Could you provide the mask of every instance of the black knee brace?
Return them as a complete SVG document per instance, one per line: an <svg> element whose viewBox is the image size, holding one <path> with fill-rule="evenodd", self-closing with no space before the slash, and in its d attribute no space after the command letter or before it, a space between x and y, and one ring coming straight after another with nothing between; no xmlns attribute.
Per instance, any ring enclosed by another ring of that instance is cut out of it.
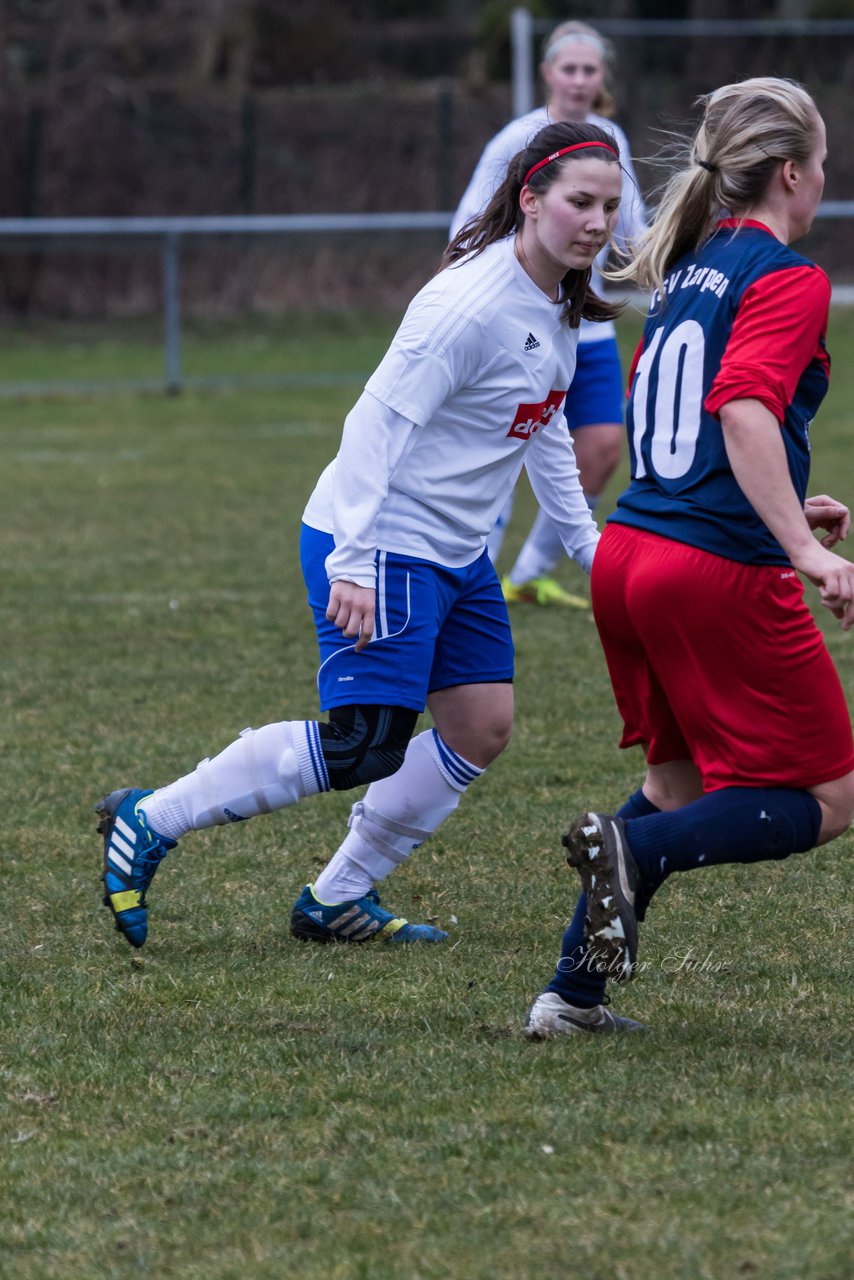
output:
<svg viewBox="0 0 854 1280"><path fill-rule="evenodd" d="M320 743L332 790L345 790L389 776L400 768L419 713L408 708L367 705L353 705L333 709L329 715L329 724L319 724Z"/></svg>

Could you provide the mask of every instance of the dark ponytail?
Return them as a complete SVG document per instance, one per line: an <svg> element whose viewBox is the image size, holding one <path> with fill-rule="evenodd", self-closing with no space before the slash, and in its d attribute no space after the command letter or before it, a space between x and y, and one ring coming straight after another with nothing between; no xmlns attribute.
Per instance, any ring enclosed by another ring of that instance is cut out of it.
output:
<svg viewBox="0 0 854 1280"><path fill-rule="evenodd" d="M532 175L528 185L534 193L543 194L575 157L592 157L619 164L619 145L609 132L592 124L565 122L547 126L538 132L526 148L515 155L508 166L507 174L482 213L465 224L445 250L440 266L440 271L470 256L477 256L490 245L520 230L524 222L519 200L525 177L534 166L556 152L579 143L599 143L602 147L588 147L555 160L545 165ZM583 270L569 269L561 281L562 316L572 328L578 327L581 319L599 321L615 319L622 309L621 305L605 302L590 287L592 267Z"/></svg>

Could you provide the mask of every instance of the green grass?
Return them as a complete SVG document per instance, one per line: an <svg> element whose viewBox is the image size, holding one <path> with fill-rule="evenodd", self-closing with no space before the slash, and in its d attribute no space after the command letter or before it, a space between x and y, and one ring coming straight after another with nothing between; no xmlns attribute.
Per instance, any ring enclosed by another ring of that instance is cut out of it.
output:
<svg viewBox="0 0 854 1280"><path fill-rule="evenodd" d="M181 336L181 370L185 380L254 379L316 379L320 384L343 381L356 386L372 368L384 349L378 332L390 337L395 319L389 315L379 324L376 315L355 311L290 314L279 318L255 316L250 323L240 319L207 321L185 316ZM108 324L95 321L67 323L38 320L23 324L5 336L0 359L0 395L26 388L51 394L57 387L84 390L93 385L143 383L162 388L166 379L162 325L150 318L120 317Z"/></svg>
<svg viewBox="0 0 854 1280"><path fill-rule="evenodd" d="M1 404L2 478L3 919L0 925L0 1277L27 1280L152 1276L162 1280L375 1280L560 1280L581 1275L599 1280L843 1280L851 1274L851 838L784 864L711 870L671 882L644 927L644 971L614 1005L651 1026L646 1037L528 1045L519 1032L526 1005L550 974L575 889L558 837L580 805L612 807L639 781L641 759L616 749L617 719L589 614L516 609L518 716L514 740L444 828L388 884L388 901L412 918L436 917L453 935L450 946L421 950L313 948L288 936L290 903L340 840L352 796L325 796L283 814L188 838L154 881L150 943L132 954L100 905L93 801L115 785L159 785L223 746L245 725L314 715L316 651L294 551L303 500L335 447L354 387L287 391L7 401ZM850 437L854 376L842 355L854 341L854 313L833 315L834 387L814 430L814 489L854 497ZM361 315L354 324L311 321L313 368L370 371L394 322ZM304 319L253 332L199 335L199 369L216 372L237 343L279 343L282 361L298 361ZM62 333L28 335L28 377L62 363ZM127 350L91 329L73 341L110 348L111 377L140 360L141 335ZM827 636L848 693L854 692L854 640L831 625ZM508 560L525 532L532 502L525 492L507 544ZM566 565L564 583L584 591L582 576ZM630 347L638 322L628 316L621 330Z"/></svg>

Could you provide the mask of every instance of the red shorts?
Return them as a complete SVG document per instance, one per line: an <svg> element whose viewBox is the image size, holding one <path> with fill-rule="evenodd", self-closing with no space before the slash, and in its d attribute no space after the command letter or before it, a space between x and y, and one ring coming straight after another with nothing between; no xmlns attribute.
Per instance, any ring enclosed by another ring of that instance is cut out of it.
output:
<svg viewBox="0 0 854 1280"><path fill-rule="evenodd" d="M608 523L594 557L591 584L593 608L624 729L620 746L648 745L648 764L691 759L700 770L706 792L729 786L777 786L803 789L838 778L854 769L854 744L848 710L840 682L819 630L803 598L803 585L795 572L783 566L746 565L624 525Z"/></svg>

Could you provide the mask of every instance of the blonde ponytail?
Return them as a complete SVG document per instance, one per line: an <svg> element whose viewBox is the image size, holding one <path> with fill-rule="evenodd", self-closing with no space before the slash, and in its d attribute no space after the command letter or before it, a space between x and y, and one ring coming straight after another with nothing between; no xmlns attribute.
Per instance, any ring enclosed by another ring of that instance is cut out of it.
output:
<svg viewBox="0 0 854 1280"><path fill-rule="evenodd" d="M606 274L609 279L659 290L672 264L705 241L722 215L742 217L762 199L777 165L788 159L806 163L815 145L818 117L816 105L807 91L796 82L770 77L759 77L722 87L697 100L704 108L704 117L690 145L682 144L682 168L671 176L665 187L652 222L630 264Z"/></svg>

